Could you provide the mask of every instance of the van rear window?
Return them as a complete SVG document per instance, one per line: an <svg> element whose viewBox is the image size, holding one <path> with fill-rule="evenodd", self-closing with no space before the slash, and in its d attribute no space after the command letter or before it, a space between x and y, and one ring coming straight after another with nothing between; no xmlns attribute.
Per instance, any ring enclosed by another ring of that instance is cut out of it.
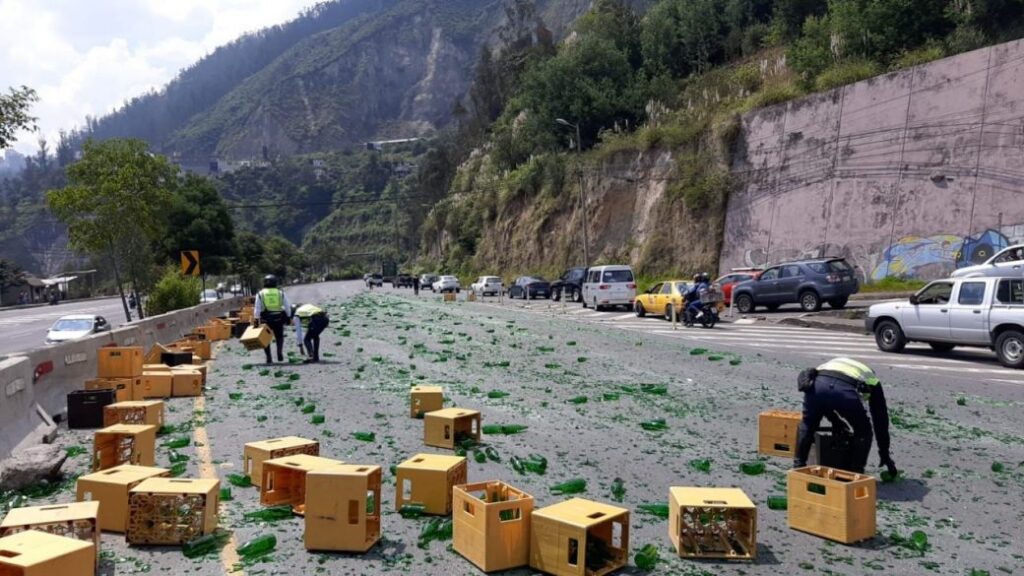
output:
<svg viewBox="0 0 1024 576"><path fill-rule="evenodd" d="M603 274L602 282L607 283L622 283L633 282L634 278L631 270L606 270Z"/></svg>

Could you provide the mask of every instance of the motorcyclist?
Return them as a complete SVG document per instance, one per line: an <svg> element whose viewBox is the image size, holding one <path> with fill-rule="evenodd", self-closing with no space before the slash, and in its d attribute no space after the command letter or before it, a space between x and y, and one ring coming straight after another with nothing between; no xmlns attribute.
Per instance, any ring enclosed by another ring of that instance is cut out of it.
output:
<svg viewBox="0 0 1024 576"><path fill-rule="evenodd" d="M709 275L706 273L695 274L693 287L687 292L686 297L687 306L686 309L686 316L687 322L691 322L697 317L700 312L702 304L701 299L701 293L709 288Z"/></svg>

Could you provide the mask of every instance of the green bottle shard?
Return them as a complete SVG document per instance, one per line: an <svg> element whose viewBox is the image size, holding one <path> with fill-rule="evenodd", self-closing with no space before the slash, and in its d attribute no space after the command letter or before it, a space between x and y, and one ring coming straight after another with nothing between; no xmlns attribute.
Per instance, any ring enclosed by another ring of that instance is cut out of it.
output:
<svg viewBox="0 0 1024 576"><path fill-rule="evenodd" d="M764 462L758 461L747 462L741 463L740 468L744 474L754 476L762 474L765 472L765 466Z"/></svg>
<svg viewBox="0 0 1024 576"><path fill-rule="evenodd" d="M991 465L991 471L995 473L1000 473L1004 472L1005 468L1004 464L1000 462L993 462Z"/></svg>
<svg viewBox="0 0 1024 576"><path fill-rule="evenodd" d="M416 545L422 549L426 549L432 541L443 541L452 539L453 529L453 524L451 519L435 518L430 519L422 528Z"/></svg>
<svg viewBox="0 0 1024 576"><path fill-rule="evenodd" d="M174 450L171 450L169 456L169 460L172 464L176 463L187 462L190 460L189 456L180 453Z"/></svg>
<svg viewBox="0 0 1024 576"><path fill-rule="evenodd" d="M277 543L276 535L271 534L260 536L249 541L238 547L237 552L244 560L252 560L265 555L273 551Z"/></svg>
<svg viewBox="0 0 1024 576"><path fill-rule="evenodd" d="M182 552L185 557L191 559L198 558L211 553L217 552L229 541L231 533L223 530L218 530L210 534L205 535L185 543L182 547Z"/></svg>
<svg viewBox="0 0 1024 576"><path fill-rule="evenodd" d="M640 425L643 430L648 431L662 431L667 430L667 424L664 418L658 418L660 419L655 419L641 422Z"/></svg>
<svg viewBox="0 0 1024 576"><path fill-rule="evenodd" d="M321 414L317 414L312 416L311 421L312 424L317 425L323 424L325 421L325 416Z"/></svg>
<svg viewBox="0 0 1024 576"><path fill-rule="evenodd" d="M620 399L620 395L617 393L604 393L602 396L602 400L605 401L616 401Z"/></svg>
<svg viewBox="0 0 1024 576"><path fill-rule="evenodd" d="M648 514L655 516L662 519L667 519L669 516L669 508L667 504L659 503L645 503L637 506L637 509Z"/></svg>
<svg viewBox="0 0 1024 576"><path fill-rule="evenodd" d="M882 482L886 484L900 482L902 475L901 471L894 475L887 470L883 470L880 474L880 478Z"/></svg>
<svg viewBox="0 0 1024 576"><path fill-rule="evenodd" d="M237 401L242 399L243 395L243 393L239 392L231 392L233 393L229 393L229 399L233 401Z"/></svg>
<svg viewBox="0 0 1024 576"><path fill-rule="evenodd" d="M169 470L169 477L179 477L185 474L187 470L187 462L179 462L172 465Z"/></svg>
<svg viewBox="0 0 1024 576"><path fill-rule="evenodd" d="M660 558L657 548L651 544L646 544L637 552L634 558L634 561L637 567L643 570L651 570L655 569L660 559Z"/></svg>
<svg viewBox="0 0 1024 576"><path fill-rule="evenodd" d="M191 442L190 438L186 437L178 437L180 438L175 438L166 442L161 446L174 450L182 448L189 446Z"/></svg>
<svg viewBox="0 0 1024 576"><path fill-rule="evenodd" d="M225 487L220 489L219 494L219 500L223 502L232 501L233 497L232 492L230 487Z"/></svg>
<svg viewBox="0 0 1024 576"><path fill-rule="evenodd" d="M473 453L474 460L478 463L487 463L487 457L484 452L478 450Z"/></svg>
<svg viewBox="0 0 1024 576"><path fill-rule="evenodd" d="M249 476L248 475L232 474L228 474L227 479L228 483L236 487L245 488L252 487L253 485Z"/></svg>
<svg viewBox="0 0 1024 576"><path fill-rule="evenodd" d="M501 460L500 456L496 449L491 446L486 446L484 451L486 458L494 462L500 462Z"/></svg>
<svg viewBox="0 0 1024 576"><path fill-rule="evenodd" d="M483 426L482 430L484 434L493 435L501 434L510 435L519 433L528 429L529 426L517 424L505 424L501 425L496 424L492 425L487 425Z"/></svg>
<svg viewBox="0 0 1024 576"><path fill-rule="evenodd" d="M494 390L487 393L487 397L493 399L499 399L507 397L510 395L508 392Z"/></svg>
<svg viewBox="0 0 1024 576"><path fill-rule="evenodd" d="M689 352L690 355L702 355L708 353L707 349L698 347L698 348L691 349Z"/></svg>
<svg viewBox="0 0 1024 576"><path fill-rule="evenodd" d="M621 478L615 478L612 483L610 488L613 498L618 502L622 502L626 493L624 482Z"/></svg>
<svg viewBox="0 0 1024 576"><path fill-rule="evenodd" d="M316 410L316 405L311 403L306 405L301 409L301 413L306 414L311 414L315 412Z"/></svg>
<svg viewBox="0 0 1024 576"><path fill-rule="evenodd" d="M559 495L565 495L578 494L586 491L586 480L579 478L575 478L568 481L555 485L550 488L552 494Z"/></svg>
<svg viewBox="0 0 1024 576"><path fill-rule="evenodd" d="M353 438L360 441L367 442L371 442L375 441L375 432L357 431L351 434Z"/></svg>
<svg viewBox="0 0 1024 576"><path fill-rule="evenodd" d="M294 514L292 507L289 505L282 505L278 506L274 506L251 512L246 513L242 516L246 521L255 522L275 522L292 518Z"/></svg>
<svg viewBox="0 0 1024 576"><path fill-rule="evenodd" d="M578 396L568 400L569 403L576 404L576 405L583 404L587 403L588 399L586 396Z"/></svg>
<svg viewBox="0 0 1024 576"><path fill-rule="evenodd" d="M297 381L301 378L300 374L296 373L293 373L288 376L288 380L291 381ZM296 359L297 361L301 361L300 359Z"/></svg>
<svg viewBox="0 0 1024 576"><path fill-rule="evenodd" d="M774 495L770 495L767 499L767 503L770 510L788 510L788 500L786 496Z"/></svg>
<svg viewBox="0 0 1024 576"><path fill-rule="evenodd" d="M406 503L399 510L399 514L406 519L416 519L422 517L425 512L425 505L417 503Z"/></svg>
<svg viewBox="0 0 1024 576"><path fill-rule="evenodd" d="M276 391L287 391L292 389L292 385L289 383L283 383L272 386L272 389Z"/></svg>
<svg viewBox="0 0 1024 576"><path fill-rule="evenodd" d="M689 462L690 467L697 471L706 472L710 472L711 468L711 459L694 459Z"/></svg>
<svg viewBox="0 0 1024 576"><path fill-rule="evenodd" d="M645 393L655 395L662 396L666 395L668 391L667 386L662 385L642 384L641 387L641 391Z"/></svg>

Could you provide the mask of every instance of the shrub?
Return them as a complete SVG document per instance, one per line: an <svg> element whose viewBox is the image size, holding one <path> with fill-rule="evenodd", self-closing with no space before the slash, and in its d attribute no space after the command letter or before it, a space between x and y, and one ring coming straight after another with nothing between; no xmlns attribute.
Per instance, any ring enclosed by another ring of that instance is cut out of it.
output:
<svg viewBox="0 0 1024 576"><path fill-rule="evenodd" d="M931 44L914 50L906 51L896 58L889 68L892 70L896 70L913 67L943 58L946 55L943 46L936 44Z"/></svg>
<svg viewBox="0 0 1024 576"><path fill-rule="evenodd" d="M769 85L759 92L751 96L748 100L748 105L749 109L755 109L782 103L798 98L803 94L794 84L787 83Z"/></svg>
<svg viewBox="0 0 1024 576"><path fill-rule="evenodd" d="M880 71L876 63L865 60L850 60L835 64L822 72L815 80L814 86L817 91L823 91L853 83L878 75Z"/></svg>
<svg viewBox="0 0 1024 576"><path fill-rule="evenodd" d="M148 315L152 316L190 307L199 304L200 299L201 285L197 278L183 276L175 267L169 267L153 289L146 302L146 310Z"/></svg>

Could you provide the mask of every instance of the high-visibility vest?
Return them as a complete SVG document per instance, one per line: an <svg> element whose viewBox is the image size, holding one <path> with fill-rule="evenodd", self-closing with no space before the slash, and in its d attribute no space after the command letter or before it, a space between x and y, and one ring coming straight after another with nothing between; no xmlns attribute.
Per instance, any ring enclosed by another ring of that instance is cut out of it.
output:
<svg viewBox="0 0 1024 576"><path fill-rule="evenodd" d="M263 304L263 309L269 312L279 312L283 311L283 298L281 290L276 288L264 288L259 294Z"/></svg>
<svg viewBox="0 0 1024 576"><path fill-rule="evenodd" d="M322 314L323 310L311 304L305 304L296 309L295 315L300 318L300 321L303 327L308 327L311 318L318 314Z"/></svg>
<svg viewBox="0 0 1024 576"><path fill-rule="evenodd" d="M867 387L875 386L880 384L880 380L871 368L861 362L848 358L843 357L830 360L817 368L818 372L828 371L841 374Z"/></svg>

